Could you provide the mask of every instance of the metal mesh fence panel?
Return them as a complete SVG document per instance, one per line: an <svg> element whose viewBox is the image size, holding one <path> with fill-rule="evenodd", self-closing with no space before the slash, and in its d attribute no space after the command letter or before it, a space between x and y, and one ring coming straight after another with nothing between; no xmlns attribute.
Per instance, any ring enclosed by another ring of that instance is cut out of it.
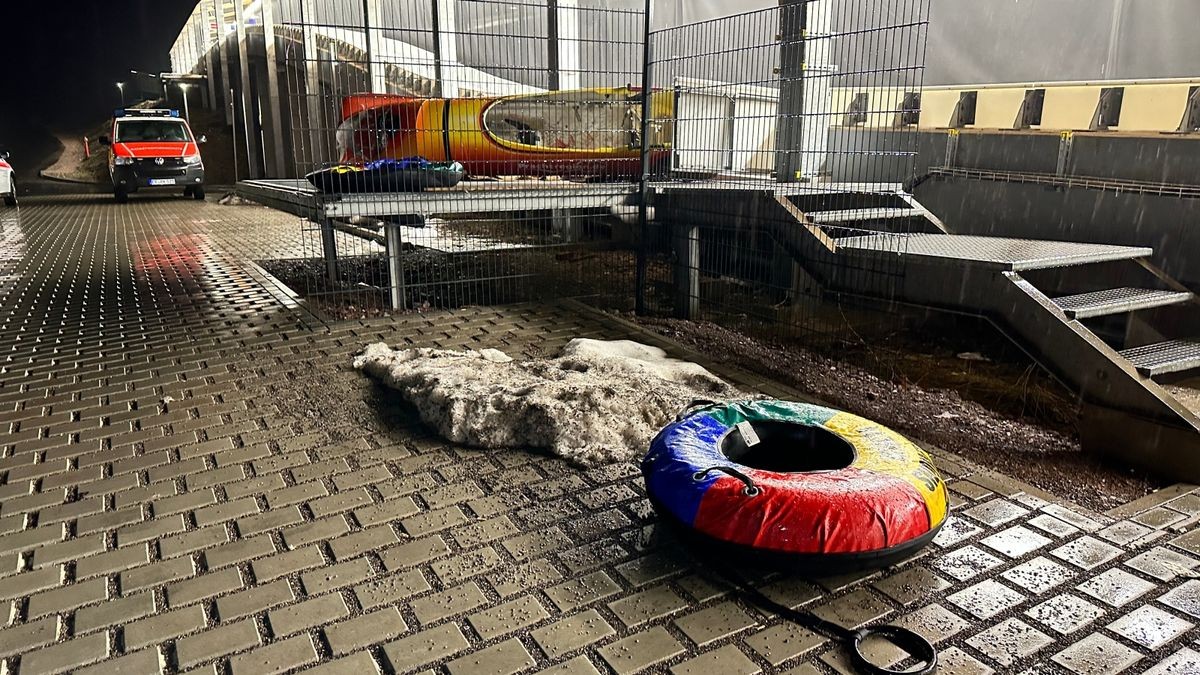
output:
<svg viewBox="0 0 1200 675"><path fill-rule="evenodd" d="M776 7L652 32L649 86L671 100L653 111L651 136L670 151L664 161L653 161L649 185L654 212L645 259L647 308L687 318L711 318L813 339L845 332L862 297L886 301L905 273L902 254L912 233L939 231L935 220L916 205L901 185L914 171L928 10L927 0L795 0ZM888 316L872 310L857 319L878 323Z"/></svg>
<svg viewBox="0 0 1200 675"><path fill-rule="evenodd" d="M642 2L579 0L203 0L172 55L207 72L211 100L222 103L234 130L243 186L301 217L296 233L259 263L332 316L570 297L610 307L693 318L725 318L813 338L844 330L846 311L866 297L885 301L904 276L903 253L911 235L939 231L940 224L902 189L914 170L929 0L785 0L776 7L652 31Z"/></svg>
<svg viewBox="0 0 1200 675"><path fill-rule="evenodd" d="M281 60L290 119L292 187L314 206L302 225L303 244L298 259L263 263L268 269L333 314L405 310L574 296L621 309L632 304L637 186L641 176L640 89L645 32L643 12L571 0L546 1L480 0L460 1L292 0L278 21L286 41Z"/></svg>

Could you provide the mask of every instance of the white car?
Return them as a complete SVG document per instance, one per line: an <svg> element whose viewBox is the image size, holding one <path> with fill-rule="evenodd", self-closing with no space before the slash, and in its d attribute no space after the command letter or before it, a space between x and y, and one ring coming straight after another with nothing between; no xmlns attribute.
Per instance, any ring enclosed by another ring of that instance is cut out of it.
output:
<svg viewBox="0 0 1200 675"><path fill-rule="evenodd" d="M17 205L17 195L13 167L8 163L9 153L5 152L0 155L0 196L3 196L4 204L11 207Z"/></svg>

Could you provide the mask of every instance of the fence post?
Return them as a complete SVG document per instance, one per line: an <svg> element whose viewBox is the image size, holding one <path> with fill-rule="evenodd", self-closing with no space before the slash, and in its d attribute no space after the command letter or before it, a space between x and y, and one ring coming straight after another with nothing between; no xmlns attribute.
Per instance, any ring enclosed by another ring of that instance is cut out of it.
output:
<svg viewBox="0 0 1200 675"><path fill-rule="evenodd" d="M676 258L674 278L676 289L675 313L677 318L690 320L698 318L700 301L700 226L694 222L677 223L672 221L673 242Z"/></svg>
<svg viewBox="0 0 1200 675"><path fill-rule="evenodd" d="M286 158L284 143L284 125L280 92L275 28L276 24L273 2L267 1L262 4L261 13L265 47L269 112L269 122L271 129L269 140L272 151L270 155L272 161L268 160L266 151L264 148L264 165L271 168L266 169L268 174L273 172L276 177L285 177L289 174Z"/></svg>
<svg viewBox="0 0 1200 675"><path fill-rule="evenodd" d="M550 90L567 90L578 89L580 85L581 66L580 57L580 34L578 12L578 0L549 0L547 4L548 14L547 28L549 84Z"/></svg>
<svg viewBox="0 0 1200 675"><path fill-rule="evenodd" d="M433 0L433 47L435 62L436 96L443 98L457 98L460 94L459 89L463 81L463 73L459 70L457 43L458 36L455 3L451 0Z"/></svg>
<svg viewBox="0 0 1200 675"><path fill-rule="evenodd" d="M249 178L260 178L260 153L257 117L254 113L255 104L250 82L250 74L248 33L246 28L244 8L241 0L237 0L234 4L239 59L240 81L241 124L243 124L243 137L246 145L247 163L247 174ZM240 123L236 119L235 124Z"/></svg>
<svg viewBox="0 0 1200 675"><path fill-rule="evenodd" d="M227 37L225 19L225 5L228 0L212 0L217 26L217 37L218 51L223 96L226 89L230 91L230 101L232 101L232 85L230 77ZM236 122L233 109L223 103L227 125L232 125Z"/></svg>
<svg viewBox="0 0 1200 675"><path fill-rule="evenodd" d="M777 182L797 182L802 179L803 161L804 84L806 51L808 0L780 0L780 83L779 106L777 122L775 170Z"/></svg>
<svg viewBox="0 0 1200 675"><path fill-rule="evenodd" d="M653 87L651 61L653 56L651 38L651 16L653 0L646 0L645 7L643 33L643 53L641 119L641 173L639 187L638 212L638 234L635 285L635 311L639 316L645 313L645 295L649 238L648 231L648 215L649 181L652 168L650 131L651 125Z"/></svg>

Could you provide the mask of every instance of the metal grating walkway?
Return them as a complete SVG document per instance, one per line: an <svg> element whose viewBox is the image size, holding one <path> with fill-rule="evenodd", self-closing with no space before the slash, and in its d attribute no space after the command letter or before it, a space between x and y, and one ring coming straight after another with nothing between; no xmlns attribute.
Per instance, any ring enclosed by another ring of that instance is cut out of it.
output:
<svg viewBox="0 0 1200 675"><path fill-rule="evenodd" d="M809 218L816 224L842 223L907 218L923 217L923 212L913 208L871 208L867 209L854 209L833 211L815 212L808 213Z"/></svg>
<svg viewBox="0 0 1200 675"><path fill-rule="evenodd" d="M240 182L238 186L239 193L250 199L305 216L339 218L358 216L375 217L410 215L423 216L489 212L507 212L543 209L550 205L557 209L601 209L631 204L638 191L637 185L630 183L583 183L559 180L466 181L453 188L406 192L369 193L330 195L322 195L305 179L267 179Z"/></svg>
<svg viewBox="0 0 1200 675"><path fill-rule="evenodd" d="M1053 302L1071 319L1082 319L1161 307L1185 302L1193 298L1193 293L1164 290L1123 287L1075 295L1054 298Z"/></svg>
<svg viewBox="0 0 1200 675"><path fill-rule="evenodd" d="M1173 340L1125 350L1120 352L1142 375L1150 377L1189 370L1200 366L1200 342L1185 340Z"/></svg>
<svg viewBox="0 0 1200 675"><path fill-rule="evenodd" d="M890 254L923 261L957 266L967 264L1009 271L1020 271L1053 268L1119 260L1130 260L1148 256L1153 252L1151 248L973 236L934 234L914 234L889 236L869 235L837 239L838 248L869 254Z"/></svg>

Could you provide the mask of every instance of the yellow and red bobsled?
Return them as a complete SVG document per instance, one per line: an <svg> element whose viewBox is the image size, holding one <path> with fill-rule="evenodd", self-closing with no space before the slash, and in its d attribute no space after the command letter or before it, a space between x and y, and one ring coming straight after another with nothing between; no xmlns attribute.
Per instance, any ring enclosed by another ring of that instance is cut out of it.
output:
<svg viewBox="0 0 1200 675"><path fill-rule="evenodd" d="M356 165L387 158L420 157L433 162L458 161L471 176L547 176L633 178L641 175L642 121L640 88L615 88L561 91L493 98L430 99L383 94L355 94L342 99L342 121L336 134L341 163ZM672 92L655 92L651 98L652 120L669 120L673 114ZM651 162L656 166L667 159L670 151L654 137L662 133L656 124L651 139Z"/></svg>

